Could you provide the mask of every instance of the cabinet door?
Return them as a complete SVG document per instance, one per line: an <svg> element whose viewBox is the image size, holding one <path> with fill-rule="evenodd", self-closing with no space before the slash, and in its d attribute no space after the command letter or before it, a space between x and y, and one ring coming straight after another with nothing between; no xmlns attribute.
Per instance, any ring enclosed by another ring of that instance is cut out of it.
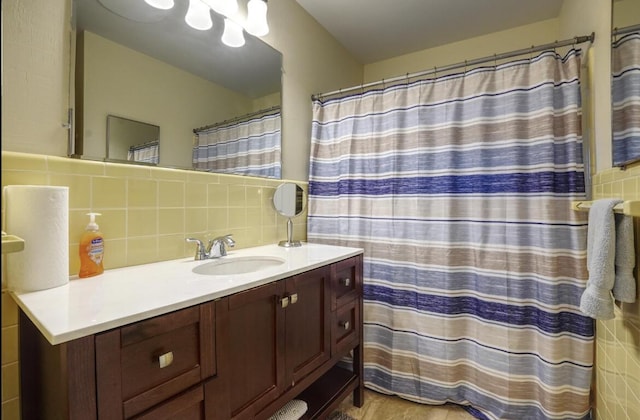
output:
<svg viewBox="0 0 640 420"><path fill-rule="evenodd" d="M287 302L284 298L284 282L279 281L232 295L228 298L227 345L226 353L228 364L225 368L229 390L229 407L232 419L251 418L269 403L280 395L284 388L284 352L285 310L283 302Z"/></svg>
<svg viewBox="0 0 640 420"><path fill-rule="evenodd" d="M330 310L330 268L326 266L303 273L286 280L286 295L289 299L289 304L286 309L286 359L287 385L293 386L297 382L320 366L330 358L331 315Z"/></svg>

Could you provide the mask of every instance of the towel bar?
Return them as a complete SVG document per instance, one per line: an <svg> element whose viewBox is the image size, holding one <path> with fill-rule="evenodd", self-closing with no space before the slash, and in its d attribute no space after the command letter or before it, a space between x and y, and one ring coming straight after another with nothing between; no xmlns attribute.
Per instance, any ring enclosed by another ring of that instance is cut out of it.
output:
<svg viewBox="0 0 640 420"><path fill-rule="evenodd" d="M640 200L628 200L619 204L614 207L614 212L632 216L640 217ZM572 201L572 209L576 211L589 211L593 202L594 201Z"/></svg>

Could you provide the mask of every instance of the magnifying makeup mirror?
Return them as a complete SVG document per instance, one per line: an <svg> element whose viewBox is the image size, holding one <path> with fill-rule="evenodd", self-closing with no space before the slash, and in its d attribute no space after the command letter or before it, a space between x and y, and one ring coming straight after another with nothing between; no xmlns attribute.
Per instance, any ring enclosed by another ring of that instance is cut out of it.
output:
<svg viewBox="0 0 640 420"><path fill-rule="evenodd" d="M301 246L300 241L293 241L293 225L292 218L302 214L304 207L304 190L298 185L294 183L282 183L276 190L273 199L274 206L277 212L281 215L288 218L287 225L287 241L279 241L279 246L286 247L297 247Z"/></svg>

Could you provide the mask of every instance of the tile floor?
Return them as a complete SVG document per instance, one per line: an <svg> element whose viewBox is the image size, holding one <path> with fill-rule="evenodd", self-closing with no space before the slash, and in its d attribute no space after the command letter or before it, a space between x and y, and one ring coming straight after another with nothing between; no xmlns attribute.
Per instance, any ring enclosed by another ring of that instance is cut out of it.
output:
<svg viewBox="0 0 640 420"><path fill-rule="evenodd" d="M352 405L352 396L349 397L340 405L339 410L358 420L433 420L474 420L474 417L469 414L463 409L454 405L430 406L412 402L393 396L389 396L366 389L363 407L359 408Z"/></svg>

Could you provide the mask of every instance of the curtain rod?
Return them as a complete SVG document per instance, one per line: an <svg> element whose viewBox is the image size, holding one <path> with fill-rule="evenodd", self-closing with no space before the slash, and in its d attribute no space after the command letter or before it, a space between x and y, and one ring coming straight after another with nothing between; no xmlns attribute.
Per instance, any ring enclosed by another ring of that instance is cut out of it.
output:
<svg viewBox="0 0 640 420"><path fill-rule="evenodd" d="M272 107L264 109L233 118L216 123L209 125L193 129L193 132L196 133L217 127L224 125L233 123L237 122L254 117L259 115L268 113L280 109L280 106L272 106Z"/></svg>
<svg viewBox="0 0 640 420"><path fill-rule="evenodd" d="M152 146L159 145L159 141L157 140L151 140L153 141L148 141L141 144L134 145L130 146L129 150L133 150L146 148Z"/></svg>
<svg viewBox="0 0 640 420"><path fill-rule="evenodd" d="M616 28L612 31L612 35L614 36L621 35L637 31L640 31L640 24L635 24L637 25L633 25L621 28Z"/></svg>
<svg viewBox="0 0 640 420"><path fill-rule="evenodd" d="M388 83L393 83L399 81L403 81L412 78L433 74L439 72L444 72L460 68L482 64L488 62L501 60L517 56L529 54L540 51L588 42L593 42L596 34L592 32L589 36L580 36L556 42L527 48L514 51L462 62L441 67L435 67L432 69L390 78L337 90L331 92L311 95L313 100L324 97L348 92Z"/></svg>

